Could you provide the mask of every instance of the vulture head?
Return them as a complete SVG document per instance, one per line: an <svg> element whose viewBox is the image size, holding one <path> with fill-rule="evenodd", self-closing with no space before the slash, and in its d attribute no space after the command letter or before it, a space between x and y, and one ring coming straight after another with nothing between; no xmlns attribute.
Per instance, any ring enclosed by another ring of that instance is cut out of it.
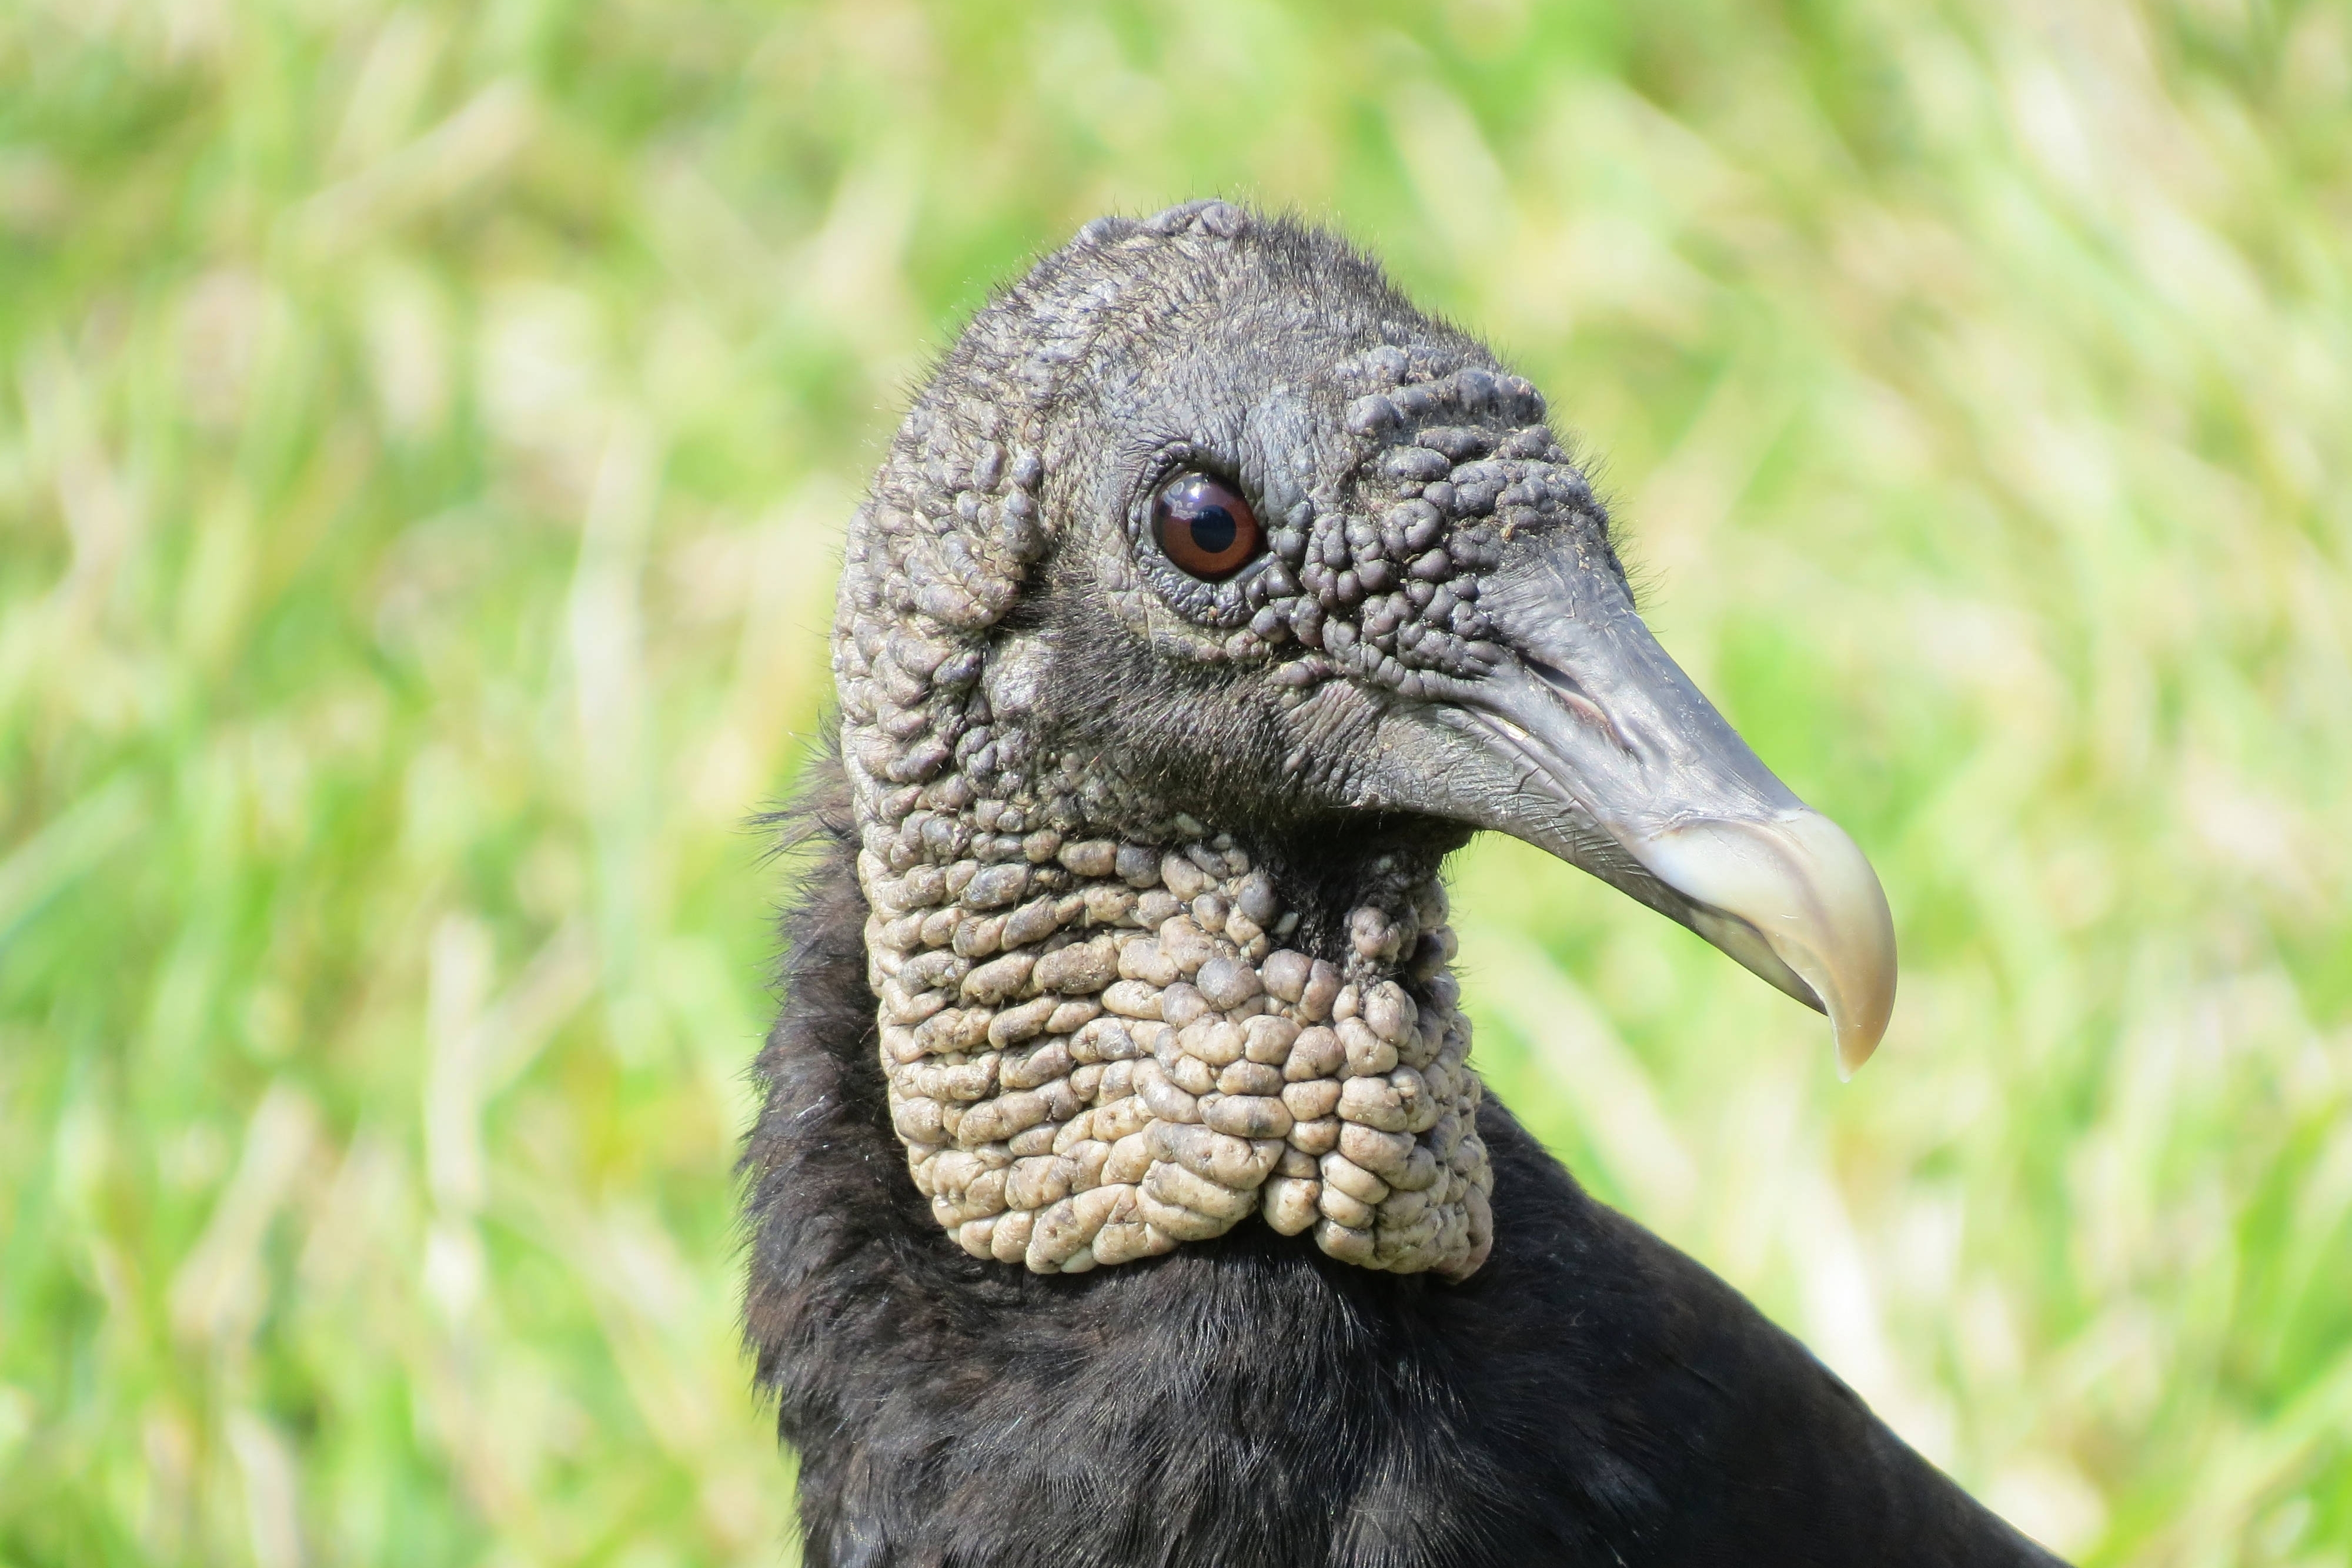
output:
<svg viewBox="0 0 2352 1568"><path fill-rule="evenodd" d="M1694 929L1759 977L1828 1015L1842 1071L1860 1066L1885 1029L1895 983L1893 930L1878 881L1852 840L1776 779L1654 639L1636 612L1602 504L1549 425L1544 398L1475 340L1409 305L1369 261L1328 235L1213 202L1093 225L983 310L945 360L895 440L847 542L834 650L889 1115L931 1214L966 1250L1043 1273L1084 1273L1219 1235L1255 1215L1348 1263L1464 1279L1493 1244L1492 1188L1438 863L1479 828L1523 838Z"/></svg>

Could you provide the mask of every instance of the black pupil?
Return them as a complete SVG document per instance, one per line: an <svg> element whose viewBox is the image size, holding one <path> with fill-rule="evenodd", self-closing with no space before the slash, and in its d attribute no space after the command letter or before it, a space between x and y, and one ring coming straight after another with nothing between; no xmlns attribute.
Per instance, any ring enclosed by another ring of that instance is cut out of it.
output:
<svg viewBox="0 0 2352 1568"><path fill-rule="evenodd" d="M1232 547L1238 533L1237 522L1228 509L1213 503L1202 503L1196 500L1187 510L1190 514L1187 520L1193 543L1199 549L1211 556L1220 555Z"/></svg>

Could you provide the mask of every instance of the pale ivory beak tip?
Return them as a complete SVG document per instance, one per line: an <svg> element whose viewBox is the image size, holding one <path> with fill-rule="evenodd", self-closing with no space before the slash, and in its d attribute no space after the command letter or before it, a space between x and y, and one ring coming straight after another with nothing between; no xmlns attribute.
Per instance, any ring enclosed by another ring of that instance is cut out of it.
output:
<svg viewBox="0 0 2352 1568"><path fill-rule="evenodd" d="M1888 1027L1895 988L1896 956L1891 914L1876 875L1853 840L1828 819L1808 810L1770 821L1707 820L1687 823L1647 839L1635 852L1661 879L1707 911L1695 925L1702 934L1760 976L1827 1013L1832 1023L1840 1078L1848 1081L1874 1052Z"/></svg>
<svg viewBox="0 0 2352 1568"><path fill-rule="evenodd" d="M1832 1014L1839 1075L1842 1082L1849 1081L1873 1057L1885 1034L1891 1016L1893 988L1890 976L1883 1008L1871 1017L1843 1017Z"/></svg>
<svg viewBox="0 0 2352 1568"><path fill-rule="evenodd" d="M1850 1082L1875 1051L1879 1038L1861 1030L1837 1028L1833 1019L1837 1074L1842 1082Z"/></svg>

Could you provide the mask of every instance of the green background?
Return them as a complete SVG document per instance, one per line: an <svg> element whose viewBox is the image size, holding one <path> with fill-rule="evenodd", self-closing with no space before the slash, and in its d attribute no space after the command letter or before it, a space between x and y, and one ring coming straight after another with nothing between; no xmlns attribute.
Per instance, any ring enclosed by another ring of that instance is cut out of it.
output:
<svg viewBox="0 0 2352 1568"><path fill-rule="evenodd" d="M746 818L784 790L819 722L839 529L911 383L986 290L1094 214L1224 193L1335 222L1542 385L1616 500L1661 637L1780 772L1872 853L1897 911L1905 976L1886 1047L1841 1086L1822 1024L1672 925L1526 849L1482 843L1457 868L1467 983L1489 1080L1595 1187L1750 1291L1932 1457L2025 1526L2090 1563L2347 1563L2352 1541L2352 10L2342 4L1657 0L1645 4L719 4L691 0L12 0L0 37L0 1563L771 1563L788 1554L789 1483L737 1354L730 1176L782 879Z"/></svg>

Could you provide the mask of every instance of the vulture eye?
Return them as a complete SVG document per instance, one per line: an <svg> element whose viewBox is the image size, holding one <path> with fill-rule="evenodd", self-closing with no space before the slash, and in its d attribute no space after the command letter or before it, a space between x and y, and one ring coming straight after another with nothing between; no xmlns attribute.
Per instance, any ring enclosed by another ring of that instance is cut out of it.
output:
<svg viewBox="0 0 2352 1568"><path fill-rule="evenodd" d="M1223 580L1260 553L1263 547L1263 531L1248 503L1225 484L1199 472L1182 472L1168 480L1153 498L1152 536L1166 558L1187 574L1209 581Z"/></svg>

